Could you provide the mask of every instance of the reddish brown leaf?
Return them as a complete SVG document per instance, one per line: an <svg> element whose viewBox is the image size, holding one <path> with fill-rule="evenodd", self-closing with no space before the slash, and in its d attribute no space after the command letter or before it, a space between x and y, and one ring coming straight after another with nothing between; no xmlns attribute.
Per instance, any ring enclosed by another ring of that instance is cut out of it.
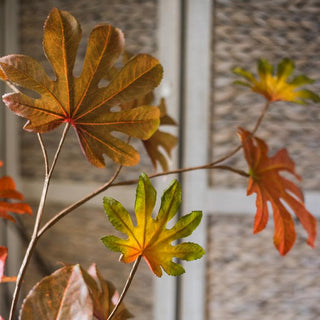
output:
<svg viewBox="0 0 320 320"><path fill-rule="evenodd" d="M6 247L2 246L0 246L0 283L10 282L14 282L16 281L16 277L9 277L4 275L4 271L7 257L8 251L8 250ZM1 316L0 319L1 320Z"/></svg>
<svg viewBox="0 0 320 320"><path fill-rule="evenodd" d="M119 72L114 72L113 65L124 49L124 37L121 31L108 24L101 24L95 27L91 33L88 44L82 72L79 78L73 77L73 69L81 36L81 28L79 23L70 13L53 8L49 15L44 26L44 50L56 76L55 80L50 79L42 67L36 60L24 55L10 55L0 59L0 67L2 73L13 83L22 87L38 93L40 97L36 99L25 94L19 93L13 93L5 95L3 100L13 112L28 119L25 129L36 132L46 132L54 129L64 122L70 123L74 128L79 138L81 147L89 161L97 167L105 167L104 153L114 161L123 165L131 166L137 164L139 160L139 154L131 145L114 136L112 132L120 132L139 139L148 139L159 126L159 111L156 107L143 106L130 110L112 111L112 107L121 105L148 93L160 83L162 76L162 68L158 60L146 54L140 54L129 60ZM99 85L100 81L110 74L111 69L114 76L107 86L103 87Z"/></svg>
<svg viewBox="0 0 320 320"><path fill-rule="evenodd" d="M308 234L308 238L307 243L313 248L316 236L316 220L305 207L302 191L291 181L280 175L280 171L286 171L292 174L298 179L301 179L295 172L295 165L285 149L280 150L272 157L268 157L268 145L262 140L255 137L251 137L249 132L239 127L239 135L243 144L244 154L249 167L249 172L250 176L248 185L247 194L257 193L257 197L256 201L257 211L255 218L254 233L257 233L264 229L268 221L269 215L268 202L270 202L272 207L275 230L274 235L274 243L281 255L285 255L292 247L295 241L296 237L294 222L289 212L284 203L293 211Z"/></svg>
<svg viewBox="0 0 320 320"><path fill-rule="evenodd" d="M15 223L15 219L12 216L7 213L11 212L19 214L32 214L32 209L28 204L24 203L10 203L6 201L0 201L0 217L7 219ZM1 178L0 179L0 199L8 199L23 200L24 198L22 194L16 190L16 187L14 181L11 177L6 176ZM1 167L3 163L1 161L0 166Z"/></svg>
<svg viewBox="0 0 320 320"><path fill-rule="evenodd" d="M94 308L94 316L99 320L106 320L114 308L116 303L119 298L119 294L111 282L104 279L98 270L95 264L92 264L87 271L90 276L90 281L88 281L88 277L86 277L88 286L90 290L93 302ZM125 320L133 317L131 313L126 309L122 302L112 319L119 320Z"/></svg>
<svg viewBox="0 0 320 320"><path fill-rule="evenodd" d="M143 141L144 146L150 158L154 168L157 169L157 162L159 162L163 170L163 171L167 171L169 168L167 159L165 153L171 158L171 151L176 145L178 141L177 137L169 133L158 130L148 139ZM176 123L167 113L166 104L164 99L162 98L159 106L160 112L160 126L169 125L176 125Z"/></svg>
<svg viewBox="0 0 320 320"><path fill-rule="evenodd" d="M0 246L0 282L2 282L2 279L4 275L4 270L7 257L7 251L8 251L6 247L2 246Z"/></svg>
<svg viewBox="0 0 320 320"><path fill-rule="evenodd" d="M83 272L86 272L78 265L62 267L61 269L42 279L28 294L23 303L20 316L20 320L59 319L69 320L78 319L92 319L93 311L93 305L89 290L84 279Z"/></svg>
<svg viewBox="0 0 320 320"><path fill-rule="evenodd" d="M178 138L170 133L164 132L158 129L150 138L146 140L142 140L144 146L155 170L157 169L157 163L159 163L164 171L167 171L169 167L168 162L166 155L170 158L172 149L176 146ZM145 95L140 96L133 100L126 103L121 104L120 106L122 110L127 110L141 106L152 106L154 99L154 92L150 92ZM168 115L166 107L166 103L163 97L158 107L160 111L160 126L169 125L177 125L175 121ZM115 66L105 77L106 80L111 81L118 71ZM127 51L125 51L123 55L123 62L126 63L133 57L133 54Z"/></svg>
<svg viewBox="0 0 320 320"><path fill-rule="evenodd" d="M25 299L22 306L20 320L57 319L69 320L80 319L91 319L106 320L108 316L113 309L118 298L118 294L113 285L108 281L104 280L94 264L86 271L78 265L67 265L41 280L29 293ZM121 304L113 319L118 320L125 320L133 316L125 309L124 304Z"/></svg>

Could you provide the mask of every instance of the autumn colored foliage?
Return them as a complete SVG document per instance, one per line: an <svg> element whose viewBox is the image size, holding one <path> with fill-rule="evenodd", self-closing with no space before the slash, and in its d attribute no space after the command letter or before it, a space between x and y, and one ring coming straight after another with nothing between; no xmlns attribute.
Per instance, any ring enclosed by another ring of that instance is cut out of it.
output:
<svg viewBox="0 0 320 320"><path fill-rule="evenodd" d="M268 146L264 141L256 137L252 137L249 132L239 127L239 134L243 147L245 158L248 164L250 177L248 185L247 194L257 193L257 197L256 202L257 210L254 227L254 233L258 233L265 228L269 218L268 202L270 202L272 207L275 230L274 237L274 243L280 254L285 255L292 247L296 239L296 234L293 220L289 211L283 203L283 201L288 205L298 218L305 229L308 233L308 244L313 247L316 236L316 220L304 206L304 200L302 192L293 182L280 175L280 173L286 171L293 175L300 181L300 177L295 173L295 166L285 149L280 150L272 157L268 157Z"/></svg>
<svg viewBox="0 0 320 320"><path fill-rule="evenodd" d="M125 103L147 93L159 84L162 77L162 68L158 60L148 55L142 54L136 56L129 60L123 68L117 73L106 87L99 87L100 80L107 76L108 72L124 49L124 38L121 31L108 24L100 24L93 29L90 36L82 72L79 78L73 77L73 69L81 36L81 27L77 20L69 13L55 8L50 12L44 27L44 50L55 72L56 80L52 80L48 77L43 68L36 60L24 55L10 55L0 59L0 64L4 77L15 84L38 93L41 97L36 99L22 93L11 93L4 96L3 100L13 112L28 119L25 129L30 131L42 133L52 130L65 122L70 123L74 128L79 138L81 147L89 161L97 167L105 167L103 154L107 155L115 162L129 166L137 164L139 160L139 156L136 150L127 143L113 136L111 132L118 131L140 139L149 139L159 126L159 108L148 106L140 106L136 108L115 112L110 109L114 106Z"/></svg>
<svg viewBox="0 0 320 320"><path fill-rule="evenodd" d="M10 176L5 176L0 178L0 199L4 199L0 202L0 217L15 222L15 219L7 212L13 212L17 214L32 214L32 210L30 206L26 203L11 203L3 200L25 200L23 194L17 191L15 185L14 181ZM0 167L4 164L0 161Z"/></svg>
<svg viewBox="0 0 320 320"><path fill-rule="evenodd" d="M122 252L121 261L126 263L130 263L136 260L140 255L144 258L153 272L159 277L162 275L161 267L167 274L174 275L178 275L184 273L184 268L171 260L175 257L182 260L190 261L201 258L205 251L198 245L194 243L181 243L173 246L171 243L176 240L189 236L201 221L202 215L201 211L195 211L179 219L175 225L170 229L166 228L167 223L176 215L181 203L181 189L179 183L175 180L162 196L160 209L156 218L152 218L152 213L156 200L156 192L149 179L145 174L141 174L137 188L136 194L135 211L137 222L136 227L131 219L130 215L122 205L117 201L111 198L105 197L104 202L105 211L110 221L116 229L127 235L129 239L124 239L114 236L107 236L102 238L103 243L112 250Z"/></svg>
<svg viewBox="0 0 320 320"><path fill-rule="evenodd" d="M314 80L311 79L304 75L298 75L289 80L288 79L292 74L295 68L292 60L285 58L279 64L275 73L273 67L266 59L260 59L257 64L258 74L259 78L258 79L250 72L238 67L234 68L233 72L246 80L244 81L235 80L235 83L249 87L251 90L264 96L266 100L271 102L280 101L287 101L301 104L305 104L308 99L314 102L320 102L319 96L310 90L306 89L300 89L301 86L314 83Z"/></svg>
<svg viewBox="0 0 320 320"><path fill-rule="evenodd" d="M103 278L94 263L88 270L84 270L80 265L72 265L66 266L56 271L52 274L42 279L28 294L23 303L20 318L22 320L55 319L92 319L93 315L98 320L107 320L109 315L114 308L119 295L114 286ZM122 303L115 314L115 319L120 320L132 319L132 315L125 307Z"/></svg>

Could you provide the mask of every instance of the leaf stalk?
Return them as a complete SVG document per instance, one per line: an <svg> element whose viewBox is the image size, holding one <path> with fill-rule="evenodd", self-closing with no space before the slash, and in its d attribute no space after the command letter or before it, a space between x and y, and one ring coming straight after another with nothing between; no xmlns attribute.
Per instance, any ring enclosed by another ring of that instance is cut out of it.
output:
<svg viewBox="0 0 320 320"><path fill-rule="evenodd" d="M108 317L107 320L111 320L115 314L123 300L131 284L137 270L142 257L143 256L139 256L134 263L132 268L125 285L118 301L114 308Z"/></svg>
<svg viewBox="0 0 320 320"><path fill-rule="evenodd" d="M15 312L17 305L19 294L21 289L24 276L34 250L38 239L37 236L44 210L46 200L48 192L50 181L58 158L60 153L68 131L70 124L66 124L63 131L62 135L53 160L50 170L48 166L48 161L46 149L43 143L41 136L39 134L38 136L43 153L45 161L45 169L46 173L43 185L42 193L38 207L37 213L32 235L27 249L18 273L17 280L14 292L10 310L9 320L13 320Z"/></svg>

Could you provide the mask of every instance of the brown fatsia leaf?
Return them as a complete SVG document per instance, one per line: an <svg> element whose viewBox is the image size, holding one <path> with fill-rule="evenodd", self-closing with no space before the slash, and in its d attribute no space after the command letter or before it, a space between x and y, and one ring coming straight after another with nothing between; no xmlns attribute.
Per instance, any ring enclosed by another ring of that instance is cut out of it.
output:
<svg viewBox="0 0 320 320"><path fill-rule="evenodd" d="M52 320L57 319L71 320L76 319L87 320L92 319L93 311L93 305L90 293L85 281L83 273L86 272L78 265L66 266L58 270L49 276L42 279L28 294L23 303L20 315L20 320L36 320L43 319Z"/></svg>
<svg viewBox="0 0 320 320"><path fill-rule="evenodd" d="M20 320L33 320L43 319L52 320L57 319L70 320L79 319L87 320L91 319L106 320L115 306L118 294L111 282L104 280L94 263L87 271L82 269L80 265L67 265L41 280L28 294L23 303L20 316ZM125 320L132 317L122 302L113 319L118 320Z"/></svg>
<svg viewBox="0 0 320 320"><path fill-rule="evenodd" d="M171 151L176 145L178 141L177 137L167 132L162 131L159 129L148 139L143 141L144 146L150 158L154 168L157 169L157 162L159 162L164 172L165 171L169 170L168 161L166 157L165 152L171 158ZM166 105L164 99L162 98L159 106L160 114L160 126L167 125L176 125L176 123L167 113Z"/></svg>
<svg viewBox="0 0 320 320"><path fill-rule="evenodd" d="M114 308L119 298L119 294L112 283L104 279L97 268L96 264L92 264L87 271L90 276L89 282L86 276L88 286L90 290L93 302L94 308L94 316L99 320L106 320ZM122 302L113 317L114 320L124 320L134 317L125 307Z"/></svg>
<svg viewBox="0 0 320 320"><path fill-rule="evenodd" d="M139 54L128 61L120 71L116 73L108 85L104 87L99 86L100 82L112 69L115 62L124 49L124 37L121 31L108 24L101 24L96 26L91 33L88 44L82 72L79 78L73 77L73 69L81 36L80 24L70 13L53 8L49 15L44 26L44 39L43 44L45 53L55 72L56 80L49 79L42 66L35 60L25 55L10 55L0 59L0 65L1 71L10 82L35 92L41 97L35 98L22 93L12 93L4 96L3 100L13 112L28 119L25 129L31 131L43 133L52 130L65 122L70 123L78 135L81 147L89 161L97 167L105 167L103 153L118 163L129 166L137 164L139 160L139 155L133 147L111 134L116 131L140 139L148 139L159 126L159 110L154 107L146 107L142 106L131 110L112 111L112 107L120 105L146 94L158 85L162 77L162 68L157 59L145 54Z"/></svg>
<svg viewBox="0 0 320 320"><path fill-rule="evenodd" d="M169 169L167 155L170 159L171 155L172 149L176 146L178 141L177 137L170 133L162 131L159 129L148 139L142 139L143 144L155 170L157 169L157 163L159 163L164 171L166 171ZM124 103L120 105L121 110L126 110L139 107L140 106L152 106L154 102L154 94L152 91L144 95L143 95L131 101ZM160 113L160 126L171 125L177 125L177 123L168 115L167 111L166 102L164 98L162 98L158 106ZM114 78L118 71L116 67L113 67L105 77L105 80L109 81ZM123 63L127 63L134 55L126 50L123 54Z"/></svg>
<svg viewBox="0 0 320 320"><path fill-rule="evenodd" d="M264 141L256 137L251 137L250 132L239 127L239 135L243 145L244 155L249 167L249 174L250 174L247 192L248 196L255 192L257 195L256 202L257 212L255 218L254 233L257 233L264 229L269 219L269 213L268 202L270 202L272 208L275 232L274 233L274 243L281 255L285 255L292 247L295 241L296 237L294 222L287 208L284 203L291 208L308 234L308 244L313 247L316 237L316 220L305 207L304 203L303 194L299 187L291 181L282 176L280 173L285 171L293 175L298 179L301 179L295 172L295 165L285 149L280 150L272 157L268 157L268 146Z"/></svg>

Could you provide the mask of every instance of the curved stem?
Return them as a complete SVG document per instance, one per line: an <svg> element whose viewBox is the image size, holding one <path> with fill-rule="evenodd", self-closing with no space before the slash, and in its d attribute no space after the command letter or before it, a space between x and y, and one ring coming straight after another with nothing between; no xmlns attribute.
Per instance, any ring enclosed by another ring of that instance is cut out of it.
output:
<svg viewBox="0 0 320 320"><path fill-rule="evenodd" d="M81 199L68 207L61 211L46 223L40 230L37 235L38 240L45 232L47 230L55 224L66 215L74 210L94 197L100 193L108 189L119 174L122 167L123 166L119 166L112 177L109 180L109 181L104 184L99 188L94 191L90 194Z"/></svg>
<svg viewBox="0 0 320 320"><path fill-rule="evenodd" d="M119 186L130 185L138 183L138 179L127 180L113 183L116 178L121 170L122 166L120 166L110 180L94 191L86 196L58 213L53 217L42 227L38 233L37 238L40 238L43 234L60 220L66 215L70 213L77 208L99 194L104 191L111 187ZM218 169L231 171L245 177L250 177L246 172L227 166L213 166L210 164L206 164L206 165L194 167L178 169L170 171L162 172L151 175L148 175L150 179L158 177L163 176L179 173L205 169Z"/></svg>
<svg viewBox="0 0 320 320"><path fill-rule="evenodd" d="M51 167L49 171L46 164L46 175L44 181L42 192L38 208L35 222L33 230L32 236L27 249L18 274L10 311L9 320L13 320L15 312L17 305L18 299L22 284L25 272L30 261L32 254L37 242L37 235L40 225L43 213L51 177L57 161L59 155L68 130L70 125L66 124L63 132L55 155ZM40 140L41 147L45 150L41 137ZM46 152L44 152L44 156L46 157Z"/></svg>
<svg viewBox="0 0 320 320"><path fill-rule="evenodd" d="M251 130L251 135L246 139L248 139L254 135L257 131L260 126L263 119L271 103L270 101L266 101L266 102L262 111L252 131ZM240 150L242 149L243 144L241 143L233 150L226 155L222 157L211 163L211 165L215 165L224 161L231 157L235 154ZM244 143L246 142L245 140Z"/></svg>
<svg viewBox="0 0 320 320"><path fill-rule="evenodd" d="M137 270L142 257L143 256L139 256L136 261L135 261L128 278L122 292L118 301L114 308L108 317L107 320L111 320L115 314L120 305L124 298L131 284L135 274Z"/></svg>
<svg viewBox="0 0 320 320"><path fill-rule="evenodd" d="M40 133L37 133L37 135L41 148L43 154L45 169L45 175L46 177L49 173L49 169L48 158L47 151L44 145L42 137Z"/></svg>

